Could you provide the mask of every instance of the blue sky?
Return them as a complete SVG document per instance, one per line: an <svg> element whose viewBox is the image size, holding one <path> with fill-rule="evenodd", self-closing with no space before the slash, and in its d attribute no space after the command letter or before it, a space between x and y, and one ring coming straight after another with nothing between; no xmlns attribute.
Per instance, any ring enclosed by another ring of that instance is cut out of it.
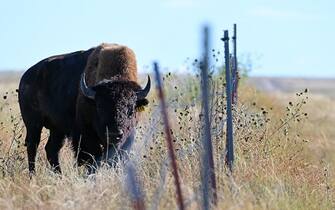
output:
<svg viewBox="0 0 335 210"><path fill-rule="evenodd" d="M158 60L162 66L174 69L183 68L186 57L195 58L200 55L201 26L206 23L210 24L212 29L212 48L223 50L221 39L224 29L232 29L233 22L238 24L238 55L250 54L254 61L254 68L252 75L321 77L335 77L334 51L335 47L335 1L331 0L314 1L310 0L233 0L229 1L201 0L122 0L115 1L109 0L60 0L56 1L38 0L0 0L0 25L1 29L0 38L0 69L4 70L11 69L21 70L29 67L44 58L52 55L90 48L102 42L119 43L127 45L133 49L137 55L140 70L146 65L151 65L152 60Z"/></svg>

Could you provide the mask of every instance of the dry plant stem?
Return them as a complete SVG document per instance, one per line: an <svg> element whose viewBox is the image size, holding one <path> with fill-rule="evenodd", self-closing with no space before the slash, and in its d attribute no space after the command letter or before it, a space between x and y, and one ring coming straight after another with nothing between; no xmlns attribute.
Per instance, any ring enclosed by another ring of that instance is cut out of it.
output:
<svg viewBox="0 0 335 210"><path fill-rule="evenodd" d="M292 116L285 121L274 130L267 138L271 138L272 137L277 133L286 125L291 121L295 119L296 119L297 115L299 111L297 110L300 110L302 107L303 105L302 102L296 110L294 114L292 114Z"/></svg>

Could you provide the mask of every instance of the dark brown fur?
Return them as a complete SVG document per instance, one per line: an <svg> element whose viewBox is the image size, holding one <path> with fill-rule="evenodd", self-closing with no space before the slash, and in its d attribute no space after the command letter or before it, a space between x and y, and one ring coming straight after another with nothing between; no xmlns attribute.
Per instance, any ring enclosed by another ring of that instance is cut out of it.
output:
<svg viewBox="0 0 335 210"><path fill-rule="evenodd" d="M125 46L114 44L103 44L85 51L80 51L47 58L39 62L27 70L21 78L19 89L19 101L22 117L27 130L26 140L29 168L31 174L35 169L35 158L43 126L51 131L46 147L47 158L54 171L61 172L58 155L66 136L71 137L75 156L80 164L86 163L91 164L102 159L108 148L114 147L121 150L129 148L132 141L127 141L134 138L134 129L136 125L136 111L139 106L145 106L148 102L144 95L137 94L142 90L137 81L137 71L135 54L132 50ZM84 96L80 84L84 71L86 74L85 79L90 89L96 92L95 98Z"/></svg>
<svg viewBox="0 0 335 210"><path fill-rule="evenodd" d="M124 149L128 151L128 148L124 148L123 145L128 145L127 141L129 141L128 137L133 135L133 130L137 123L136 107L144 105L148 103L146 99L138 101L135 92L141 90L141 86L137 82L137 71L136 60L134 52L128 47L116 44L106 44L104 43L95 48L91 55L89 56L85 70L87 85L94 88L98 95L103 95L102 103L106 103L106 108L102 113L91 111L96 109L95 105L80 92L77 101L77 121L79 125L79 130L83 130L82 135L84 142L87 146L83 145L85 152L79 154L79 163L90 162L94 161L90 157L86 155L88 153L93 156L98 157L105 153L108 145L103 136L104 128L102 125L109 125L112 133L117 131L120 127L125 135L120 141L112 140L113 146L120 150ZM128 109L134 109L134 116L130 118L127 115ZM100 123L99 129L93 129L91 125L95 123ZM100 121L96 122L95 116L99 116ZM92 132L88 134L87 130ZM90 113L86 111L91 110Z"/></svg>

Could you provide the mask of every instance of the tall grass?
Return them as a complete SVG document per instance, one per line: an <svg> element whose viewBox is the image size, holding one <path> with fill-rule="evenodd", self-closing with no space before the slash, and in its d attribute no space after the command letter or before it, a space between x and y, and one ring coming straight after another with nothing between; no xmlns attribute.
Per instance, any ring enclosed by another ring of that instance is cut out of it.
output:
<svg viewBox="0 0 335 210"><path fill-rule="evenodd" d="M211 76L211 105L212 135L215 167L217 179L218 202L217 209L335 209L334 186L335 188L334 169L335 154L334 143L335 137L330 124L335 122L334 114L332 113L335 102L326 100L323 108L303 90L295 95L266 95L242 83L239 92L239 106L234 108L235 164L233 177L228 177L225 165L225 106L224 79L219 76ZM25 133L18 109L15 87L16 83L1 87L0 112L0 187L0 209L130 209L134 206L129 197L129 190L126 184L126 171L121 163L114 168L101 167L94 177L87 177L84 168L76 168L72 152L67 143L60 153L61 165L64 173L60 176L53 173L48 165L44 149L48 132L44 131L38 153L36 177L29 179L24 141ZM173 136L186 209L201 209L200 171L202 116L199 90L199 77L185 74L179 75L168 73L163 77L165 86ZM143 113L137 129L136 142L130 156L136 168L145 200L147 209L176 209L174 180L167 159L167 152L158 100L155 93L150 93L150 104ZM6 99L2 98L6 94Z"/></svg>

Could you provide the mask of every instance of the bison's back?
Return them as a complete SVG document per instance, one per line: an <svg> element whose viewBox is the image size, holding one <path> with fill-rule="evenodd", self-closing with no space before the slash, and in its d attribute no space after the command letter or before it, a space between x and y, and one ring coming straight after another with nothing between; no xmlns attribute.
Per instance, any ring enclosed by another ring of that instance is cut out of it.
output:
<svg viewBox="0 0 335 210"><path fill-rule="evenodd" d="M86 51L80 51L72 53L50 57L41 61L30 68L24 73L20 81L19 90L19 101L22 117L26 125L33 124L40 124L45 127L50 128L54 128L68 134L71 130L72 125L74 124L76 99L78 94L78 86L81 74L85 68L88 56L95 49L91 49Z"/></svg>

